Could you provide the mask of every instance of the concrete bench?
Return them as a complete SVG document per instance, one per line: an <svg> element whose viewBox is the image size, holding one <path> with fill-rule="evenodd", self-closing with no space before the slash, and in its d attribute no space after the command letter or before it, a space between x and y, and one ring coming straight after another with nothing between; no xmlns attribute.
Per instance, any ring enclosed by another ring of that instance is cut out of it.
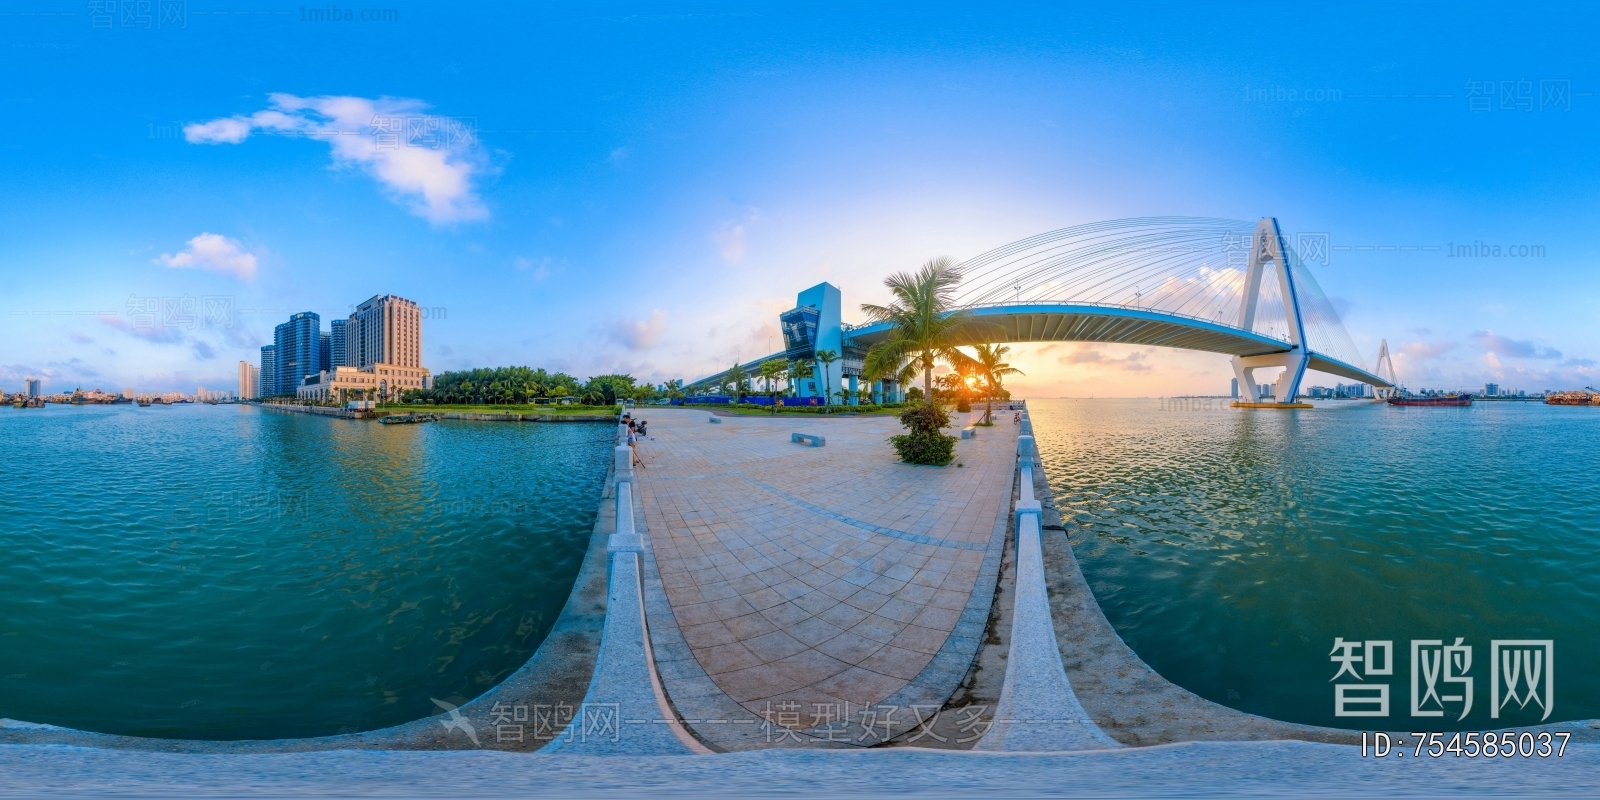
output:
<svg viewBox="0 0 1600 800"><path fill-rule="evenodd" d="M721 419L716 416L710 416L708 420L710 423L717 424L721 424Z"/></svg>
<svg viewBox="0 0 1600 800"><path fill-rule="evenodd" d="M976 434L975 426L969 425L961 430L960 439L971 439L975 438Z"/></svg>
<svg viewBox="0 0 1600 800"><path fill-rule="evenodd" d="M791 434L791 442L807 444L814 447L820 447L825 446L825 438L820 435L805 433L795 432Z"/></svg>

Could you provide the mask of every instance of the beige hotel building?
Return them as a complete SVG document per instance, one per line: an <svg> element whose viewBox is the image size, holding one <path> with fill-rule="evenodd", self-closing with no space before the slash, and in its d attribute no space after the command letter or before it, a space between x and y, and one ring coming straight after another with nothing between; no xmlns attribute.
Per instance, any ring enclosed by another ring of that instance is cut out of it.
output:
<svg viewBox="0 0 1600 800"><path fill-rule="evenodd" d="M431 374L422 364L422 310L414 301L386 294L372 297L358 306L344 324L343 362L323 371L316 382L298 387L297 394L302 399L344 401L360 395L368 399L395 399L405 390L431 387Z"/></svg>

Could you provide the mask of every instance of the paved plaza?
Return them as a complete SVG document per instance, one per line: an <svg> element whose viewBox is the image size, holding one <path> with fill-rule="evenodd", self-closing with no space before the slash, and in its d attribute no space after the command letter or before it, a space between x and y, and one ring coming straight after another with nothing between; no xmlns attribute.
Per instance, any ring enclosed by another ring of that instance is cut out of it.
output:
<svg viewBox="0 0 1600 800"><path fill-rule="evenodd" d="M896 419L886 416L811 418L725 416L712 425L707 410L646 410L650 436L638 446L645 465L637 474L640 499L672 620L659 620L664 608L650 614L651 628L674 622L699 666L721 692L755 716L795 729L819 725L818 709L855 709L882 703L919 677L959 627L969 603L987 612L989 597L973 598L984 564L997 560L1009 504L1017 431L1008 414L957 447L957 467L920 467L900 463L885 439L903 431ZM825 447L811 447L789 441L794 431L825 435ZM667 693L675 694L674 673L662 671ZM774 709L803 710L785 717Z"/></svg>

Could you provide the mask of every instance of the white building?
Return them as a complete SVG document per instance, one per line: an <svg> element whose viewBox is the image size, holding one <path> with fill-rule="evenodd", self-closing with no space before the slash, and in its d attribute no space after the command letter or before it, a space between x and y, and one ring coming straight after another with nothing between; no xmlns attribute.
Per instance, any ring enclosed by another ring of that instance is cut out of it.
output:
<svg viewBox="0 0 1600 800"><path fill-rule="evenodd" d="M238 365L238 398L243 399L255 399L260 397L260 368L246 361L240 361Z"/></svg>

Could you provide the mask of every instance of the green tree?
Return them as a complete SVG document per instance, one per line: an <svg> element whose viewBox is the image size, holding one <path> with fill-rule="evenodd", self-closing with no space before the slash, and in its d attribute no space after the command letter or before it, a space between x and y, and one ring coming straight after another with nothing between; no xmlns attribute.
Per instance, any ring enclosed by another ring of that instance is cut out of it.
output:
<svg viewBox="0 0 1600 800"><path fill-rule="evenodd" d="M780 359L770 359L759 364L759 371L760 377L766 380L767 395L771 405L771 414L776 415L775 393L773 389L773 381L786 374L787 368L785 362Z"/></svg>
<svg viewBox="0 0 1600 800"><path fill-rule="evenodd" d="M976 358L976 374L986 382L986 405L985 422L992 424L992 401L1002 390L1004 376L1015 374L1024 374L1021 370L1013 367L1003 359L1010 350L1009 346L984 343L975 346Z"/></svg>
<svg viewBox="0 0 1600 800"><path fill-rule="evenodd" d="M619 398L631 398L635 385L635 379L631 376L619 374L609 374L591 377L584 386L585 394L598 394L602 399L605 406L615 404Z"/></svg>
<svg viewBox="0 0 1600 800"><path fill-rule="evenodd" d="M727 379L734 389L730 392L736 400L741 397L746 386L748 375L737 362L730 369L727 375Z"/></svg>
<svg viewBox="0 0 1600 800"><path fill-rule="evenodd" d="M972 359L957 348L960 338L977 325L970 312L954 307L954 292L962 276L947 257L928 261L916 274L897 273L884 280L894 300L887 306L865 304L860 307L871 321L890 323L889 337L871 348L866 357L864 370L870 378L892 375L901 379L920 371L923 375L923 395L929 405L934 404L932 371L941 359L958 370Z"/></svg>
<svg viewBox="0 0 1600 800"><path fill-rule="evenodd" d="M774 396L773 381L779 379L786 373L787 369L785 362L779 359L771 359L760 363L759 368L759 376L766 381L767 395Z"/></svg>
<svg viewBox="0 0 1600 800"><path fill-rule="evenodd" d="M836 351L824 349L816 352L815 358L819 365L819 370L823 383L823 397L826 405L831 405L831 398L829 373L829 367L840 358Z"/></svg>
<svg viewBox="0 0 1600 800"><path fill-rule="evenodd" d="M802 382L815 376L814 369L809 361L803 360L791 363L788 374L793 396L798 397Z"/></svg>

